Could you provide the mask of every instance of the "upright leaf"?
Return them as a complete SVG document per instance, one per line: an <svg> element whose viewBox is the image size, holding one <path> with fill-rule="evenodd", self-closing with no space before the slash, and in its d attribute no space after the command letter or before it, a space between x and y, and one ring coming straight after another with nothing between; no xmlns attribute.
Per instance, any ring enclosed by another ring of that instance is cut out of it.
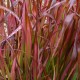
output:
<svg viewBox="0 0 80 80"><path fill-rule="evenodd" d="M26 54L27 56L26 55L27 59L30 59L31 55L32 40L31 29L32 29L31 26L30 21L26 7L26 4L24 3L23 7L22 20L22 28L24 36L23 34L24 38L24 40L26 44Z"/></svg>
<svg viewBox="0 0 80 80"><path fill-rule="evenodd" d="M35 36L34 46L33 59L32 67L33 73L33 79L36 80L37 80L38 70L38 47L37 36Z"/></svg>
<svg viewBox="0 0 80 80"><path fill-rule="evenodd" d="M15 80L16 78L16 57L13 62L12 68L11 71L11 80Z"/></svg>
<svg viewBox="0 0 80 80"><path fill-rule="evenodd" d="M24 79L26 79L26 74L28 79L29 77L29 76L28 72L30 64L31 54L32 50L31 52L32 46L32 32L31 34L32 29L30 21L27 10L26 5L26 3L24 3L23 6L22 19L22 30L23 34L22 37L23 35L23 40L24 40L22 45L26 46L25 47L26 54L25 52L24 57ZM28 74L28 75L27 76L27 74Z"/></svg>

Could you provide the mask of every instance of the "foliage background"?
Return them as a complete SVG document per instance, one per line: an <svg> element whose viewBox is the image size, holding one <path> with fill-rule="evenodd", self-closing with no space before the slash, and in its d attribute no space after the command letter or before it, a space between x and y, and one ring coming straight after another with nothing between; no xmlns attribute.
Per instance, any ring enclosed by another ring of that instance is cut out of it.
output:
<svg viewBox="0 0 80 80"><path fill-rule="evenodd" d="M79 80L80 78L80 0L0 0L0 80L46 80Z"/></svg>

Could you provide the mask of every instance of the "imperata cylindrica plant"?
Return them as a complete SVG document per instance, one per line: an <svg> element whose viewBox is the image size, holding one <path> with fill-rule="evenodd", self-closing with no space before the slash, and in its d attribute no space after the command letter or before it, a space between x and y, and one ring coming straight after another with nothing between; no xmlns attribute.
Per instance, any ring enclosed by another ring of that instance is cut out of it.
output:
<svg viewBox="0 0 80 80"><path fill-rule="evenodd" d="M0 80L79 80L80 78L80 0L0 0Z"/></svg>

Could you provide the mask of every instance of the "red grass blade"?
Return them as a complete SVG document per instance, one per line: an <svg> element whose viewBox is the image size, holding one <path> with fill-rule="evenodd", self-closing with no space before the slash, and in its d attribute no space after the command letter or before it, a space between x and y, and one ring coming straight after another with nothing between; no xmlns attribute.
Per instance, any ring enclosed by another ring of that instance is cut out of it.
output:
<svg viewBox="0 0 80 80"><path fill-rule="evenodd" d="M22 21L22 28L23 32L24 36L23 34L25 40L26 46L27 59L28 58L32 57L31 56L31 52L32 42L31 36L32 34L31 33L31 28L32 30L29 18L27 11L26 4L24 2L23 8Z"/></svg>
<svg viewBox="0 0 80 80"><path fill-rule="evenodd" d="M38 47L37 36L35 36L34 46L33 59L32 67L34 68L32 68L33 72L33 79L35 80L36 79L37 80L38 70Z"/></svg>
<svg viewBox="0 0 80 80"><path fill-rule="evenodd" d="M12 68L11 71L11 80L15 80L16 78L16 57L13 62Z"/></svg>

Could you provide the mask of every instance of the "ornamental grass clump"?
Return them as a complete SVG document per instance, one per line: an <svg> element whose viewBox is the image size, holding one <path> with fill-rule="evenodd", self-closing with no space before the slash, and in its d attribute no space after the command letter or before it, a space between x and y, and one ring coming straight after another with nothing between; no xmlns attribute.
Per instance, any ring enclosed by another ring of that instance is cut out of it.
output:
<svg viewBox="0 0 80 80"><path fill-rule="evenodd" d="M79 80L80 78L80 0L0 0L0 80Z"/></svg>

